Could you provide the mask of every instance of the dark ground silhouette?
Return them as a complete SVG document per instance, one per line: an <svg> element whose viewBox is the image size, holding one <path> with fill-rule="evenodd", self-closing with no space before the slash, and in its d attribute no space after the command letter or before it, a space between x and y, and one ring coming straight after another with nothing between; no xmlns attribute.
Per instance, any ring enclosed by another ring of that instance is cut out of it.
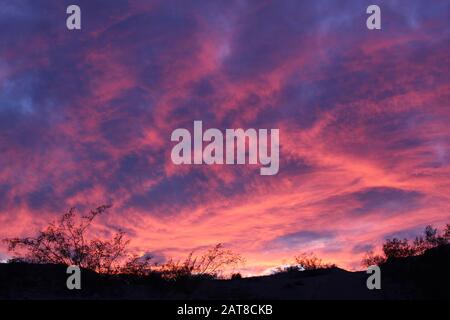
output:
<svg viewBox="0 0 450 320"><path fill-rule="evenodd" d="M180 278L175 281L164 279L156 274L146 276L116 275L99 274L89 270L82 270L82 290L67 290L66 285L66 267L62 265L17 263L0 264L0 299L179 299L381 299L449 299L450 275L450 244L426 250L423 255L389 259L381 265L382 290L367 290L366 280L369 275L364 272L350 272L334 267L325 269L302 271L292 270L268 276L241 278L237 277L231 280L220 280L205 276Z"/></svg>

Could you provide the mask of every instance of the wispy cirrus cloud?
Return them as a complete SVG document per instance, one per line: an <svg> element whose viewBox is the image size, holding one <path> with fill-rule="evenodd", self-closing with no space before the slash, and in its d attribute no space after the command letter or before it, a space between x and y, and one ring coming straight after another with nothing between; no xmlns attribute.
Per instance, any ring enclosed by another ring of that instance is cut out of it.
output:
<svg viewBox="0 0 450 320"><path fill-rule="evenodd" d="M449 13L447 1L382 2L383 31L370 33L365 27L365 7L360 1L330 2L267 1L258 4L244 1L222 1L190 3L179 1L78 1L83 11L83 31L69 33L60 22L66 4L47 1L6 1L0 17L0 236L27 235L72 205L82 209L113 202L112 212L101 220L103 227L121 226L130 232L133 248L139 252L158 252L163 256L183 256L190 250L223 241L247 257L248 269L257 272L288 261L298 252L315 250L318 254L345 267L358 267L361 251L379 243L386 236L420 228L427 223L442 224L449 219L450 158L449 99ZM280 128L281 154L279 175L262 178L252 166L174 166L170 161L170 133L177 127L191 127L194 120L201 119L208 128Z"/></svg>

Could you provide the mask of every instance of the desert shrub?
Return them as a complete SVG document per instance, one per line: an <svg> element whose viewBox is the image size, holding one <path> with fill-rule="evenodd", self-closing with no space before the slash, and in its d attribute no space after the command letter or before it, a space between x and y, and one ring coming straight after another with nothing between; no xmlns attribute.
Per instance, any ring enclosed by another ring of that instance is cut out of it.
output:
<svg viewBox="0 0 450 320"><path fill-rule="evenodd" d="M294 257L295 262L294 263L278 267L272 271L272 274L287 273L295 273L300 271L319 270L334 268L337 266L331 263L325 263L313 253L302 253Z"/></svg>
<svg viewBox="0 0 450 320"><path fill-rule="evenodd" d="M296 265L304 270L330 269L329 268L337 267L336 266L335 264L325 263L313 253L303 253L295 257Z"/></svg>
<svg viewBox="0 0 450 320"><path fill-rule="evenodd" d="M71 209L56 221L51 223L34 237L16 238L9 238L3 240L14 255L8 262L25 263L75 265L101 273L110 274L123 274L145 276L157 274L165 279L179 279L188 277L209 278L220 276L226 268L236 266L243 262L243 258L219 243L198 257L192 251L183 262L171 260L161 265L151 264L151 256L140 256L129 254L128 249L129 240L125 238L125 233L119 229L110 240L93 239L89 238L88 232L93 220L100 215L106 212L111 206L104 205L90 211L88 215L82 216L75 215L75 208Z"/></svg>
<svg viewBox="0 0 450 320"><path fill-rule="evenodd" d="M388 258L394 258L405 257L423 254L426 250L448 244L449 242L449 232L450 226L448 223L445 228L441 234L439 233L437 228L433 228L430 224L424 230L423 235L418 236L411 242L407 239L400 240L395 238L391 240L392 239L387 239L383 246L383 251L387 259Z"/></svg>
<svg viewBox="0 0 450 320"><path fill-rule="evenodd" d="M301 266L299 265L288 265L286 266L282 266L278 267L270 273L273 273L271 274L288 273L302 271L306 270Z"/></svg>
<svg viewBox="0 0 450 320"><path fill-rule="evenodd" d="M450 224L447 224L441 235L439 234L438 229L434 228L430 225L426 227L422 236L419 236L414 239L412 247L414 255L418 255L422 254L427 250L436 247L448 244L450 240Z"/></svg>
<svg viewBox="0 0 450 320"><path fill-rule="evenodd" d="M51 222L47 227L39 231L36 237L12 238L2 240L8 244L8 250L15 254L10 262L43 263L71 265L75 265L98 272L111 274L121 272L124 270L139 272L148 267L148 261L137 261L136 257L127 255L127 246L129 242L125 237L124 232L120 230L114 234L110 240L89 239L88 235L88 231L94 219L105 212L110 206L104 205L90 211L87 215L77 216L74 208L71 209L55 222Z"/></svg>
<svg viewBox="0 0 450 320"><path fill-rule="evenodd" d="M200 256L194 256L194 251L190 253L184 261L176 261L171 259L160 267L160 271L165 278L170 279L179 279L184 277L199 276L217 277L221 275L226 268L235 267L243 262L243 258L238 254L229 249L224 248L223 244L219 243L205 252L205 253Z"/></svg>
<svg viewBox="0 0 450 320"><path fill-rule="evenodd" d="M448 243L450 243L450 224L446 224L446 226L444 230L443 231L442 238Z"/></svg>
<svg viewBox="0 0 450 320"><path fill-rule="evenodd" d="M383 245L382 249L384 254L387 258L395 258L406 257L410 256L414 254L414 250L409 244L408 240L406 239L400 240L396 238L392 238L394 239L387 239Z"/></svg>
<svg viewBox="0 0 450 320"><path fill-rule="evenodd" d="M383 264L386 260L386 259L384 256L372 253L374 252L372 251L368 251L362 260L362 266L364 267L368 267L374 265L379 265Z"/></svg>
<svg viewBox="0 0 450 320"><path fill-rule="evenodd" d="M242 279L242 275L239 273L234 273L231 275L231 279L233 280Z"/></svg>
<svg viewBox="0 0 450 320"><path fill-rule="evenodd" d="M152 264L151 262L152 256L146 256L142 257L137 255L132 255L118 268L118 272L122 274L128 274L140 276L147 276L152 273L155 273L152 266L157 266L157 264Z"/></svg>
<svg viewBox="0 0 450 320"><path fill-rule="evenodd" d="M387 239L382 246L383 255L376 255L371 251L366 253L362 260L362 265L366 267L372 265L381 265L389 259L396 258L400 258L421 255L426 251L432 248L438 247L449 244L450 240L450 224L447 224L443 231L439 233L438 229L434 228L430 225L426 226L422 235L418 236L412 241L405 239L401 240L397 238Z"/></svg>

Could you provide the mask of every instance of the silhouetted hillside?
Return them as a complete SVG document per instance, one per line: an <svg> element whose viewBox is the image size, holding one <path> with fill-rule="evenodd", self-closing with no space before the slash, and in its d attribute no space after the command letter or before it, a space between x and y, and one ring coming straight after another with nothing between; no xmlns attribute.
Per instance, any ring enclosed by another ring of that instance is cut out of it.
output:
<svg viewBox="0 0 450 320"><path fill-rule="evenodd" d="M402 297L409 298L436 299L450 299L450 244L429 249L422 255L403 258L391 258L381 266L382 274L386 282L392 290L399 290Z"/></svg>
<svg viewBox="0 0 450 320"><path fill-rule="evenodd" d="M66 287L66 267L62 265L12 263L0 265L0 299L178 299L437 299L448 299L450 260L450 245L427 250L424 255L404 258L390 259L381 266L382 274L382 290L370 290L366 289L366 280L368 276L365 272L350 272L337 268L306 271L290 271L266 276L227 280L219 280L206 277L189 277L175 281L165 280L156 274L144 277L123 275L115 276L98 274L87 270L82 271L82 289L69 291Z"/></svg>

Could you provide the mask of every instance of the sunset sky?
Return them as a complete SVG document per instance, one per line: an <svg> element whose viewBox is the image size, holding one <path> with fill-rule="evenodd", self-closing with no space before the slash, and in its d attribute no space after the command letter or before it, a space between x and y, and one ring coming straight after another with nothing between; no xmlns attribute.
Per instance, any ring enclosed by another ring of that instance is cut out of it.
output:
<svg viewBox="0 0 450 320"><path fill-rule="evenodd" d="M450 221L450 1L360 1L289 1L194 1L0 0L0 238L31 235L72 206L82 211L104 204L114 204L109 213L101 217L94 231L101 238L121 228L129 234L132 250L139 254L152 253L160 263L169 257L184 258L191 249L201 250L220 242L246 257L243 273L256 274L293 260L296 254L312 251L325 260L349 269L360 268L361 258L366 250L377 249L385 237L412 237L429 224L439 227ZM177 166L171 163L171 132L177 128L192 128L194 120L202 120L204 128L278 128L280 132L280 170L276 176L260 176L258 165L207 165ZM66 6L78 3L82 12L82 31L66 30ZM366 27L366 7L378 3L382 12L382 30L369 31ZM0 261L9 256L5 246L0 244Z"/></svg>

